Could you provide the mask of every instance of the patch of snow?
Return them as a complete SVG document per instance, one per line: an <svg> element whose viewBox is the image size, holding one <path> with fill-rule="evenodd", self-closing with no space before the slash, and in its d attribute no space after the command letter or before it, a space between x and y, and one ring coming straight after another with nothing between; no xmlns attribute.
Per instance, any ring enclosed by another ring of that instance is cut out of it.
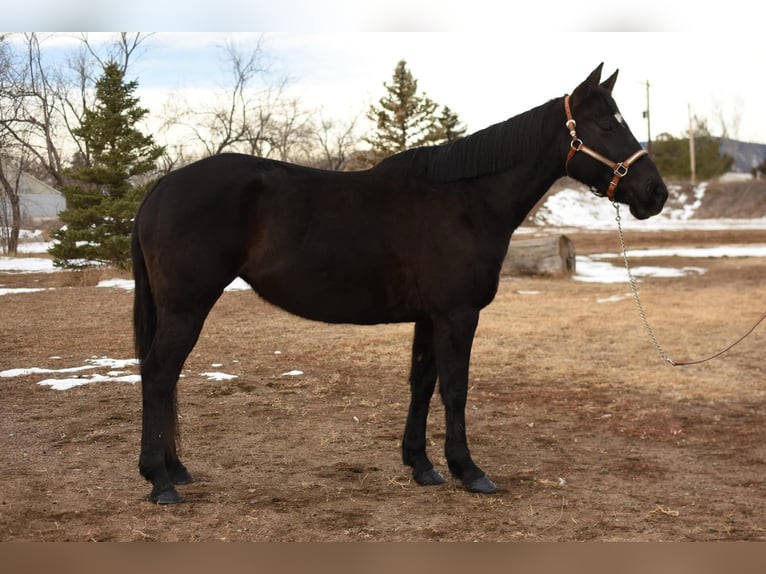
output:
<svg viewBox="0 0 766 574"><path fill-rule="evenodd" d="M18 248L18 252L28 254L33 253L37 254L42 253L47 253L51 246L52 246L52 242L41 242L19 243Z"/></svg>
<svg viewBox="0 0 766 574"><path fill-rule="evenodd" d="M106 367L115 369L119 369L138 365L139 363L138 359L133 358L129 359L114 359L107 357L94 357L86 360L86 362L99 367Z"/></svg>
<svg viewBox="0 0 766 574"><path fill-rule="evenodd" d="M623 266L616 266L604 261L596 261L592 258L584 256L576 256L576 273L573 277L574 280L584 282L611 283L629 283L628 273ZM646 277L666 278L679 277L691 274L704 274L707 270L696 267L685 267L680 269L669 267L649 266L631 267L632 275L637 278Z"/></svg>
<svg viewBox="0 0 766 574"><path fill-rule="evenodd" d="M549 196L535 214L534 221L538 226L554 227L566 229L611 230L616 228L616 209L608 200L596 197L585 189L566 188ZM763 229L766 225L766 218L750 219L692 219L701 204L707 188L707 182L702 182L693 189L694 198L684 197L679 187L669 186L669 192L681 206L674 208L667 205L660 214L646 220L637 220L631 215L627 206L620 206L621 221L623 228L635 231L688 230Z"/></svg>
<svg viewBox="0 0 766 574"><path fill-rule="evenodd" d="M632 293L627 293L622 295L613 295L609 297L597 299L596 302L599 303L618 302L632 297Z"/></svg>
<svg viewBox="0 0 766 574"><path fill-rule="evenodd" d="M2 256L0 259L0 271L8 272L27 273L46 273L60 271L54 267L52 259L25 257L12 257Z"/></svg>
<svg viewBox="0 0 766 574"><path fill-rule="evenodd" d="M79 367L75 367L60 369L51 369L34 367L30 368L23 368L11 369L3 371L0 371L0 377L9 378L13 377L26 376L33 374L67 373L77 372L85 370L91 370L96 368L96 366L81 366Z"/></svg>
<svg viewBox="0 0 766 574"><path fill-rule="evenodd" d="M97 287L106 288L117 288L125 290L130 291L135 289L135 284L133 280L128 279L124 279L114 278L116 279L104 280L100 281L97 285Z"/></svg>
<svg viewBox="0 0 766 574"><path fill-rule="evenodd" d="M304 372L299 370L292 370L281 374L281 376L300 376L304 374Z"/></svg>
<svg viewBox="0 0 766 574"><path fill-rule="evenodd" d="M38 381L38 385L47 386L55 390L67 390L75 387L97 382L125 382L133 384L140 382L140 374L126 374L121 369L139 364L136 359L114 359L107 357L93 357L86 360L87 365L57 369L52 369L35 367L11 369L0 372L0 377L8 378L40 374L66 374L101 368L112 368L106 375L94 373L62 378L51 378ZM59 359L59 357L51 357L51 359Z"/></svg>
<svg viewBox="0 0 766 574"><path fill-rule="evenodd" d="M41 288L0 288L0 296L4 295L13 294L33 293L36 292L44 291L47 289Z"/></svg>
<svg viewBox="0 0 766 574"><path fill-rule="evenodd" d="M99 382L124 382L134 384L140 382L140 375L109 376L95 374L82 378L56 379L47 379L36 383L42 386L48 386L55 390L61 391L88 384Z"/></svg>
<svg viewBox="0 0 766 574"><path fill-rule="evenodd" d="M766 257L766 244L755 244L739 245L734 244L709 247L678 247L643 249L629 250L628 255L629 259L633 258L650 257L671 257L704 258L743 257ZM620 254L610 253L599 254L591 255L592 258L601 259L618 257L622 257Z"/></svg>
<svg viewBox="0 0 766 574"><path fill-rule="evenodd" d="M125 290L134 290L135 286L134 281L130 279L112 279L100 281L96 287L117 288ZM240 278L237 278L229 284L224 290L227 291L242 291L251 290L250 286L247 282Z"/></svg>
<svg viewBox="0 0 766 574"><path fill-rule="evenodd" d="M246 291L252 289L250 285L245 281L238 277L228 285L225 289L225 291Z"/></svg>
<svg viewBox="0 0 766 574"><path fill-rule="evenodd" d="M225 373L221 372L204 372L199 374L208 378L209 380L218 381L230 380L238 378L238 376Z"/></svg>

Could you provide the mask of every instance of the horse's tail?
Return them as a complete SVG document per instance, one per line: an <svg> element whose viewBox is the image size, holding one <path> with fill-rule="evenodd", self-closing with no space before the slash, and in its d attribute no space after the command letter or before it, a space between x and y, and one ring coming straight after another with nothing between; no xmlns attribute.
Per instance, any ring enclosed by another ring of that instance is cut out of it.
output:
<svg viewBox="0 0 766 574"><path fill-rule="evenodd" d="M138 236L138 214L134 222L131 240L131 247L133 267L133 273L135 284L133 321L134 331L135 353L141 363L145 360L149 352L156 333L156 309L151 289L143 251Z"/></svg>

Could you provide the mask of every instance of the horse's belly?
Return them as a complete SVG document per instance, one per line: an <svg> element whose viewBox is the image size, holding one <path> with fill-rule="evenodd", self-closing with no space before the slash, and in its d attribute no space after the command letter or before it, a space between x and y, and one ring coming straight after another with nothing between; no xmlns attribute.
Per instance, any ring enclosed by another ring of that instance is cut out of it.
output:
<svg viewBox="0 0 766 574"><path fill-rule="evenodd" d="M418 317L416 297L406 282L394 283L385 275L368 270L336 271L329 269L310 272L298 269L282 269L280 273L264 274L249 280L256 291L267 301L293 314L309 319L331 323L371 324L413 321Z"/></svg>

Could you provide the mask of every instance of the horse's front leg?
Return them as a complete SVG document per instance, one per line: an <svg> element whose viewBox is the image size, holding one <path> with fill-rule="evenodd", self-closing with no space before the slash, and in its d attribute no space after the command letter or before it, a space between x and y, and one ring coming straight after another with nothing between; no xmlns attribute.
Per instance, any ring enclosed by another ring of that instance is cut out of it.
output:
<svg viewBox="0 0 766 574"><path fill-rule="evenodd" d="M441 473L434 468L426 453L426 432L430 401L434 391L437 378L433 334L433 324L429 318L416 322L412 348L412 357L410 379L411 400L402 445L403 463L412 467L413 480L422 485L437 485L446 482Z"/></svg>
<svg viewBox="0 0 766 574"><path fill-rule="evenodd" d="M467 443L465 412L467 397L469 364L473 339L478 322L479 311L474 309L461 309L452 311L434 321L434 340L439 381L440 393L445 407L446 427L445 453L451 473L460 480L469 491L488 494L496 492L496 486L472 460Z"/></svg>

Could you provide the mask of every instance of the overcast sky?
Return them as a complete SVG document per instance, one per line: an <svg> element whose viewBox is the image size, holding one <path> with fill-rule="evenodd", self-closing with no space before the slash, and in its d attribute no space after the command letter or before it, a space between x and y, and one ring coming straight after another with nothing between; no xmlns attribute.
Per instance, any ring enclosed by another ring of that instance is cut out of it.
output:
<svg viewBox="0 0 766 574"><path fill-rule="evenodd" d="M165 32L152 35L132 70L138 77L143 104L156 113L171 90L203 90L226 84L227 69L220 46L229 38L244 48L254 45L261 33L235 32L242 28L265 30L263 48L275 71L290 76L290 87L308 108L322 108L332 117L361 114L381 97L399 59L405 59L423 91L438 103L450 106L473 132L572 90L601 61L606 75L621 69L614 96L633 132L642 142L648 135L643 113L647 106L646 81L650 83L651 136L664 132L680 137L688 126L689 111L706 119L714 135L720 132L722 119L733 137L766 144L766 119L763 29L765 8L735 0L718 5L714 14L695 7L691 13L655 0L636 3L589 1L586 9L574 2L510 2L428 0L424 1L294 0L237 2L232 0L169 2L96 3L89 0L54 1L33 17L19 13L4 17L6 27L22 30L151 29L179 30L224 29L229 33Z"/></svg>

